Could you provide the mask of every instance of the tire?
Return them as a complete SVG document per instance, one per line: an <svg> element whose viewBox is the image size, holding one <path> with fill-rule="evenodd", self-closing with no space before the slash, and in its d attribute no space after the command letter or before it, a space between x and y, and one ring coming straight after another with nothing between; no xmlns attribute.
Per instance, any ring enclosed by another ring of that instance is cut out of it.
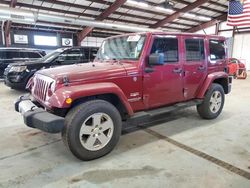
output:
<svg viewBox="0 0 250 188"><path fill-rule="evenodd" d="M248 72L244 71L242 77L244 79L248 78L247 77L247 73Z"/></svg>
<svg viewBox="0 0 250 188"><path fill-rule="evenodd" d="M225 96L223 87L221 85L214 83L213 83L210 88L207 92L203 101L201 104L197 105L197 109L198 113L202 118L207 119L213 119L217 118L220 114L223 108L224 104ZM217 94L217 98L216 96ZM215 99L216 97L216 101Z"/></svg>
<svg viewBox="0 0 250 188"><path fill-rule="evenodd" d="M86 161L96 159L105 155L112 151L118 142L121 134L122 122L120 114L116 108L110 103L106 101L102 100L93 100L81 104L77 106L70 110L65 119L65 123L64 128L62 132L62 137L64 142L68 148L78 159Z"/></svg>
<svg viewBox="0 0 250 188"><path fill-rule="evenodd" d="M237 79L237 75L238 74L234 73L233 78L236 79Z"/></svg>

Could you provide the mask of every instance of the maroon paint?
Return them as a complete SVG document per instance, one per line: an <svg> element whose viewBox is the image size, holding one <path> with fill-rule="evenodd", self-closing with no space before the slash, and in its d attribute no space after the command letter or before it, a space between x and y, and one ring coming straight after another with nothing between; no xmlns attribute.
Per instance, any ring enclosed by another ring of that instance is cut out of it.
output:
<svg viewBox="0 0 250 188"><path fill-rule="evenodd" d="M138 61L112 61L105 63L96 62L87 64L64 66L40 71L36 74L41 74L49 76L57 81L56 91L48 101L41 104L50 109L55 108L71 108L65 101L68 96L74 100L84 97L109 93L117 95L127 109L129 115L133 115L134 112L168 105L172 103L184 101L197 98L203 98L205 93L213 81L217 78L227 78L228 76L224 71L225 66L221 60L212 64L208 58L209 53L208 40L211 38L219 40L225 40L223 37L194 34L159 33L142 33L147 36L142 54ZM154 72L148 74L144 71L147 65L148 58L154 38L159 37L167 37L170 36L176 36L179 40L179 62L172 64L166 64L154 67ZM205 60L191 63L185 61L185 49L184 38L203 38L205 45ZM68 86L64 86L62 80L64 76L68 77L69 82ZM172 71L176 68L181 68L184 72L176 74ZM197 69L200 66L205 66L206 72L198 72Z"/></svg>

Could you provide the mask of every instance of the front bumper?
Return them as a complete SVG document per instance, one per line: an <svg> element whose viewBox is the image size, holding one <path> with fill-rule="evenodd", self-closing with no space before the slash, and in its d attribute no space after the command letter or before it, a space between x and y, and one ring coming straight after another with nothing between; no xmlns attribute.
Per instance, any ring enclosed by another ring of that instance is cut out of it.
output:
<svg viewBox="0 0 250 188"><path fill-rule="evenodd" d="M4 80L4 84L9 87L13 89L22 90L26 89L25 88L27 83L25 82L18 83L10 82L5 76Z"/></svg>
<svg viewBox="0 0 250 188"><path fill-rule="evenodd" d="M14 72L9 72L6 70L5 69L4 80L5 85L14 89L17 89L24 90L29 79L33 74L25 72L20 73Z"/></svg>
<svg viewBox="0 0 250 188"><path fill-rule="evenodd" d="M46 111L42 108L40 108L27 96L21 96L15 103L15 109L16 111L21 113L23 117L24 121L24 122L27 126L32 128L36 128L49 133L57 133L61 132L64 126L64 118L53 114Z"/></svg>

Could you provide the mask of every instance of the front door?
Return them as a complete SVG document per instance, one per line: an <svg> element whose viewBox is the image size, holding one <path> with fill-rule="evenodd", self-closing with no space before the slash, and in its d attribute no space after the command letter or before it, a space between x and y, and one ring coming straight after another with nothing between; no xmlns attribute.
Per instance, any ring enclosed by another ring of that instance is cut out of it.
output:
<svg viewBox="0 0 250 188"><path fill-rule="evenodd" d="M145 67L144 80L143 84L144 90L143 97L146 108L152 108L162 106L181 101L183 100L183 93L182 70L182 66L180 62L179 54L179 50L180 42L178 37L173 36L165 37L159 36L154 38L152 45L151 50L149 54L164 53L164 65L154 65L156 66L149 65L147 61ZM147 71L150 69L152 71Z"/></svg>
<svg viewBox="0 0 250 188"><path fill-rule="evenodd" d="M182 49L184 49L183 65L184 75L184 96L185 100L189 100L195 98L197 94L199 88L204 81L206 76L207 68L206 58L205 54L204 45L204 38L200 38L188 36L184 37L183 36L183 40L182 45L184 45Z"/></svg>

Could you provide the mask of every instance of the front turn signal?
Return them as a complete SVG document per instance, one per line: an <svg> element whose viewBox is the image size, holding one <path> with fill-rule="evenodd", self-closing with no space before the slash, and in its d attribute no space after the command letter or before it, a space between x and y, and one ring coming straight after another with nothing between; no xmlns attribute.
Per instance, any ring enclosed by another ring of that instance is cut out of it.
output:
<svg viewBox="0 0 250 188"><path fill-rule="evenodd" d="M68 104L71 104L73 100L71 98L67 98L65 102Z"/></svg>

